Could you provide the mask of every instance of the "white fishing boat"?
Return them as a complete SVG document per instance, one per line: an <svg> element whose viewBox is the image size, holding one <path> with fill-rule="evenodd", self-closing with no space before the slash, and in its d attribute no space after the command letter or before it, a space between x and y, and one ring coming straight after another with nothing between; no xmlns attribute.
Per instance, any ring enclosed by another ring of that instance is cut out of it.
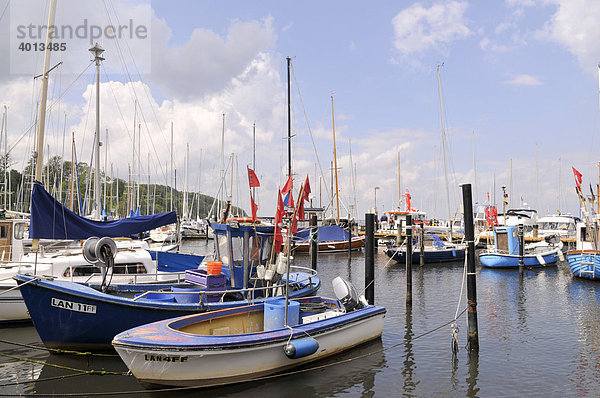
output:
<svg viewBox="0 0 600 398"><path fill-rule="evenodd" d="M539 218L537 222L538 228L537 232L539 237L543 237L551 235L557 235L563 238L576 238L577 233L576 228L577 223L581 221L580 218L569 214L559 214L555 215L550 215Z"/></svg>
<svg viewBox="0 0 600 398"><path fill-rule="evenodd" d="M364 298L358 299L350 286L339 277L334 280L334 290L339 299L313 297L291 300L279 299L259 304L188 316L156 322L128 330L117 335L113 340L112 344L134 376L146 387L161 386L210 386L241 382L284 371L337 354L380 337L382 333L386 310L382 307L365 304Z"/></svg>

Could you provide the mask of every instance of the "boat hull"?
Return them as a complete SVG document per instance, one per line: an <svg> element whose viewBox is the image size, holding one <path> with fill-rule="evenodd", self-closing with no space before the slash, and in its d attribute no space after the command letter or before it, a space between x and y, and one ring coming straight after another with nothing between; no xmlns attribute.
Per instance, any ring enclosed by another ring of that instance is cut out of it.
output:
<svg viewBox="0 0 600 398"><path fill-rule="evenodd" d="M318 252L326 253L327 252L342 252L348 250L348 240L342 241L330 241L318 242ZM364 246L365 242L365 236L359 236L357 237L353 237L351 243L351 250L355 251L360 249ZM308 253L310 249L310 242L301 242L295 244L295 253Z"/></svg>
<svg viewBox="0 0 600 398"><path fill-rule="evenodd" d="M600 251L594 250L574 250L568 252L566 256L568 262L571 270L574 276L582 278L595 280L600 279Z"/></svg>
<svg viewBox="0 0 600 398"><path fill-rule="evenodd" d="M479 257L481 264L486 267L493 268L519 268L519 255L507 255L495 253L481 253ZM551 253L535 256L537 255L524 255L523 258L524 266L529 267L535 267L553 265L558 261L558 250ZM540 261L540 256L543 260L543 262Z"/></svg>
<svg viewBox="0 0 600 398"><path fill-rule="evenodd" d="M460 248L456 249L430 250L424 251L424 259L425 263L433 263L453 261L464 259L465 253L465 249ZM396 262L402 263L406 263L406 252L403 250L398 250L391 248L385 250L385 254ZM412 264L420 264L420 251L412 251Z"/></svg>
<svg viewBox="0 0 600 398"><path fill-rule="evenodd" d="M380 337L382 333L385 315L385 308L372 306L332 318L307 324L302 324L294 327L292 339L304 337L308 334L318 342L318 350L312 354L298 359L289 359L284 352L284 347L290 339L290 330L285 328L266 332L250 333L245 335L199 336L179 332L168 326L170 322L164 321L125 332L115 337L113 344L116 350L136 378L145 386L210 386L241 382L280 372L331 356ZM137 340L136 336L147 336L151 334L155 344L148 345L148 338ZM247 336L249 339L235 341L237 336ZM181 343L171 344L173 340L179 340ZM158 337L164 334L166 338Z"/></svg>
<svg viewBox="0 0 600 398"><path fill-rule="evenodd" d="M32 281L33 276L19 275L15 277L20 283L20 290L37 331L44 345L50 348L92 350L112 350L111 341L115 335L125 330L148 323L175 317L233 307L246 306L248 302L243 300L209 303L194 303L162 302L154 300L133 299L126 297L102 293L85 285L64 281L49 281L41 279ZM313 277L312 282L292 292L289 296L298 297L313 295L321 285L318 277ZM265 299L255 299L256 303ZM154 290L158 290L161 286L156 286Z"/></svg>

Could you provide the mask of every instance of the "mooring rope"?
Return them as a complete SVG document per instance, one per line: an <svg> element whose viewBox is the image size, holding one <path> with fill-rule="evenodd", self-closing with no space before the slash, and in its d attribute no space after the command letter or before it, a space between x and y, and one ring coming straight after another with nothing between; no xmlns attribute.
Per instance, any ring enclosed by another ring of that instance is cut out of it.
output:
<svg viewBox="0 0 600 398"><path fill-rule="evenodd" d="M100 357L118 357L118 354L96 353L88 351L62 350L64 349L49 348L42 346L30 344L14 342L0 339L0 343L18 346L26 348L41 350L56 354L66 354L78 356L86 356L91 357L95 356Z"/></svg>

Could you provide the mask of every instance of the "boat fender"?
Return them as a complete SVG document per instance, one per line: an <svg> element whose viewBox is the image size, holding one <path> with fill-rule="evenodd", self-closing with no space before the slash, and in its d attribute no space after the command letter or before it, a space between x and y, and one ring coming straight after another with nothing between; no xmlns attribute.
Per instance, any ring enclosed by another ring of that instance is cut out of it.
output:
<svg viewBox="0 0 600 398"><path fill-rule="evenodd" d="M456 257L456 252L454 248L452 250L452 256L455 257Z"/></svg>
<svg viewBox="0 0 600 398"><path fill-rule="evenodd" d="M558 255L558 257L560 261L564 261L565 259L563 254L561 250L559 249L557 253Z"/></svg>
<svg viewBox="0 0 600 398"><path fill-rule="evenodd" d="M540 264L541 265L546 265L546 263L542 255L541 254L537 254L536 257L538 261Z"/></svg>
<svg viewBox="0 0 600 398"><path fill-rule="evenodd" d="M284 346L284 351L287 357L291 359L296 359L305 357L311 355L317 351L319 347L318 341L310 337L306 337L308 338L304 338L291 341Z"/></svg>
<svg viewBox="0 0 600 398"><path fill-rule="evenodd" d="M278 257L277 266L277 273L281 275L285 274L287 271L288 261L287 256L282 253L280 253ZM293 257L290 257L290 261L293 260Z"/></svg>
<svg viewBox="0 0 600 398"><path fill-rule="evenodd" d="M264 279L268 281L272 280L274 273L275 272L271 269L267 269L265 272Z"/></svg>

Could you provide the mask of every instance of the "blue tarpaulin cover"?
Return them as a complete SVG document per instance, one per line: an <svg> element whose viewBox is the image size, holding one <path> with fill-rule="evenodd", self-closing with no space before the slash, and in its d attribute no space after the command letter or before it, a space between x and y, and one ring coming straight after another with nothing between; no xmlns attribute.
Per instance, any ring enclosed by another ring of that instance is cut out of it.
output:
<svg viewBox="0 0 600 398"><path fill-rule="evenodd" d="M35 182L32 194L31 215L29 237L35 239L65 239L82 240L93 236L102 237L125 237L153 229L164 225L176 223L177 219L175 212L162 213L153 215L106 221L89 220L74 213L59 202L46 191L41 184Z"/></svg>
<svg viewBox="0 0 600 398"><path fill-rule="evenodd" d="M318 226L318 242L343 241L348 241L348 232L341 227L337 225L332 225L328 226ZM310 233L310 228L306 228L308 229L299 230L296 236L296 240L300 242L308 241Z"/></svg>
<svg viewBox="0 0 600 398"><path fill-rule="evenodd" d="M179 272L189 269L197 269L202 262L205 256L201 256L188 254L164 252L162 251L148 250L152 259L157 261L158 271Z"/></svg>

